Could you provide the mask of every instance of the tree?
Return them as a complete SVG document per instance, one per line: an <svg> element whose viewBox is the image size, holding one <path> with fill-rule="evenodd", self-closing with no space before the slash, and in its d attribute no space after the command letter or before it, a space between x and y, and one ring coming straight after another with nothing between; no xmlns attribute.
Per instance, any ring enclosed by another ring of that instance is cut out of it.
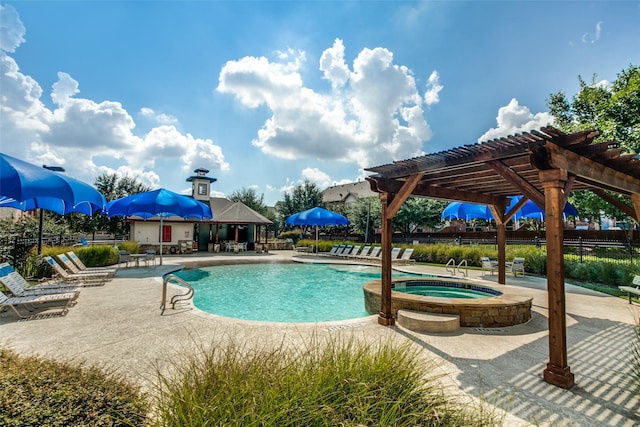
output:
<svg viewBox="0 0 640 427"><path fill-rule="evenodd" d="M269 209L264 202L264 194L258 195L255 189L243 187L241 190L236 190L230 194L229 199L235 202L241 202L250 208L264 216L274 223L266 228L269 230L278 230L280 225L276 213Z"/></svg>
<svg viewBox="0 0 640 427"><path fill-rule="evenodd" d="M291 193L285 192L283 201L277 205L278 212L282 218L286 218L291 215L318 206L322 206L322 195L320 190L317 185L309 180L306 180L294 188Z"/></svg>
<svg viewBox="0 0 640 427"><path fill-rule="evenodd" d="M401 232L404 236L408 236L420 227L434 227L441 222L441 214L446 206L446 202L438 200L419 197L410 197L404 203L393 219L393 229Z"/></svg>
<svg viewBox="0 0 640 427"><path fill-rule="evenodd" d="M594 74L591 84L587 84L579 75L580 91L569 101L563 92L552 93L547 101L550 112L554 117L556 126L567 133L590 129L598 130L601 134L594 142L614 141L635 154L640 151L640 66L630 65L628 69L623 70L610 86L598 83ZM583 218L589 218L594 221L600 221L600 212L604 212L607 216L618 219L626 218L626 215L610 204L588 191L572 192L569 198ZM615 194L610 194L629 204L628 198Z"/></svg>
<svg viewBox="0 0 640 427"><path fill-rule="evenodd" d="M264 202L264 193L258 196L256 190L252 188L244 188L244 186L241 190L237 190L231 193L229 199L235 202L241 202L250 208L259 213L266 216L268 212L268 209Z"/></svg>
<svg viewBox="0 0 640 427"><path fill-rule="evenodd" d="M381 226L382 209L379 197L372 196L359 199L354 203L348 205L347 215L350 220L350 224L354 231L358 233L367 234L365 242L372 242L374 237L375 229L380 228Z"/></svg>
<svg viewBox="0 0 640 427"><path fill-rule="evenodd" d="M104 173L96 178L95 185L96 189L103 194L108 201L110 201L151 190L151 188L143 184L135 178L126 176L122 177L116 174L110 174ZM88 232L92 232L98 230L105 230L114 235L123 235L128 233L129 227L124 218L120 217L109 218L105 215L94 215L87 224Z"/></svg>

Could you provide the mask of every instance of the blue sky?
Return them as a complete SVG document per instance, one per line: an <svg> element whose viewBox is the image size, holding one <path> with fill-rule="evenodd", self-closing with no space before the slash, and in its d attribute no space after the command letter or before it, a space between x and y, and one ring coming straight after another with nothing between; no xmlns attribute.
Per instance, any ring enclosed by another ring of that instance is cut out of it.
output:
<svg viewBox="0 0 640 427"><path fill-rule="evenodd" d="M0 1L0 145L3 152L36 164L63 165L69 175L91 183L103 172L132 176L152 187L190 194L188 178L197 167L207 168L215 179L212 196L227 195L242 188L254 188L271 205L306 178L321 187L364 179L365 168L550 125L546 104L549 94L562 90L570 97L579 89L577 76L606 83L631 64L640 64L640 1L134 1Z"/></svg>

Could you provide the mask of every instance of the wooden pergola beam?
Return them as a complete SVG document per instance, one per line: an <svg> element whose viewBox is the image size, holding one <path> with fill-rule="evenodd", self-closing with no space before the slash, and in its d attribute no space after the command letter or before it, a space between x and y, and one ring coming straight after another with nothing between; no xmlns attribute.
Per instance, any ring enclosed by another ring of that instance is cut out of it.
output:
<svg viewBox="0 0 640 427"><path fill-rule="evenodd" d="M638 215L635 209L627 205L618 199L605 192L604 190L598 189L593 189L592 192L605 201L611 204L621 211L635 220L639 221Z"/></svg>
<svg viewBox="0 0 640 427"><path fill-rule="evenodd" d="M412 193L413 195L433 198L445 200L460 201L483 204L494 204L499 205L505 203L505 197L495 196L481 193L451 189L437 185L433 185L417 184ZM367 177L366 180L370 182L372 191L381 193L384 192L395 194L399 194L403 181L378 177Z"/></svg>
<svg viewBox="0 0 640 427"><path fill-rule="evenodd" d="M516 188L521 190L522 194L535 203L544 210L544 194L538 190L532 185L513 171L513 170L500 161L494 160L487 163L492 169L510 183Z"/></svg>
<svg viewBox="0 0 640 427"><path fill-rule="evenodd" d="M554 168L565 170L578 177L584 177L593 182L599 183L607 187L612 187L626 192L630 194L640 194L640 181L631 176L622 172L617 171L602 164L581 156L568 150L563 149L554 144L547 143L545 147L549 155L550 165Z"/></svg>

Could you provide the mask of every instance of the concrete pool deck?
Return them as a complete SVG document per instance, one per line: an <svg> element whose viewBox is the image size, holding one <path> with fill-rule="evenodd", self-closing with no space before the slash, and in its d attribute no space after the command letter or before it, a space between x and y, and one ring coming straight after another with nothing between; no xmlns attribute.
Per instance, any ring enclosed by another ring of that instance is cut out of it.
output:
<svg viewBox="0 0 640 427"><path fill-rule="evenodd" d="M563 390L542 381L542 373L548 359L547 306L546 282L543 278L507 276L507 286L510 292L533 297L533 318L525 324L496 329L480 328L461 328L454 333L422 334L399 327L378 326L376 316L347 321L312 324L290 324L244 321L204 313L185 304L160 316L162 275L180 268L239 262L282 262L292 260L346 262L326 257L296 254L292 251L275 251L267 254L200 254L164 257L164 265L144 268L120 268L113 280L102 287L83 288L77 303L66 316L20 321L10 312L0 313L0 344L23 354L33 354L68 360L85 360L89 363L114 369L145 386L153 385L155 368L164 369L195 348L228 341L259 346L273 344L302 345L315 337L351 336L374 342L388 339L413 343L427 360L432 360L452 390L489 403L505 413L504 425L584 426L589 425L629 426L640 425L640 397L634 388L630 362L633 326L640 317L640 306L618 298L567 284L567 331L568 359L576 384L571 390ZM407 271L448 275L444 268L417 265L413 264L398 266ZM481 276L480 270L469 270L469 277L497 285L497 276Z"/></svg>

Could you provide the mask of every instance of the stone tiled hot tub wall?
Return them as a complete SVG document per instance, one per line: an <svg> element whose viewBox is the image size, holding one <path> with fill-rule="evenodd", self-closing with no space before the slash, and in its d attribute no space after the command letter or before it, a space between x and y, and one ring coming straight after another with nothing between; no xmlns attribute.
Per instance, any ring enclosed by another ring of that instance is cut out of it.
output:
<svg viewBox="0 0 640 427"><path fill-rule="evenodd" d="M532 298L512 295L500 290L501 294L491 297L474 299L430 297L392 291L392 314L397 318L398 309L405 309L432 313L455 314L460 316L460 326L469 327L502 327L515 325L528 321L531 317ZM393 280L392 286L408 286L428 283L432 285L445 286L454 286L464 288L477 288L494 289L487 286L477 285L461 280L443 278L415 279L400 278ZM369 313L376 314L380 311L381 297L381 281L377 280L364 284L365 308Z"/></svg>

